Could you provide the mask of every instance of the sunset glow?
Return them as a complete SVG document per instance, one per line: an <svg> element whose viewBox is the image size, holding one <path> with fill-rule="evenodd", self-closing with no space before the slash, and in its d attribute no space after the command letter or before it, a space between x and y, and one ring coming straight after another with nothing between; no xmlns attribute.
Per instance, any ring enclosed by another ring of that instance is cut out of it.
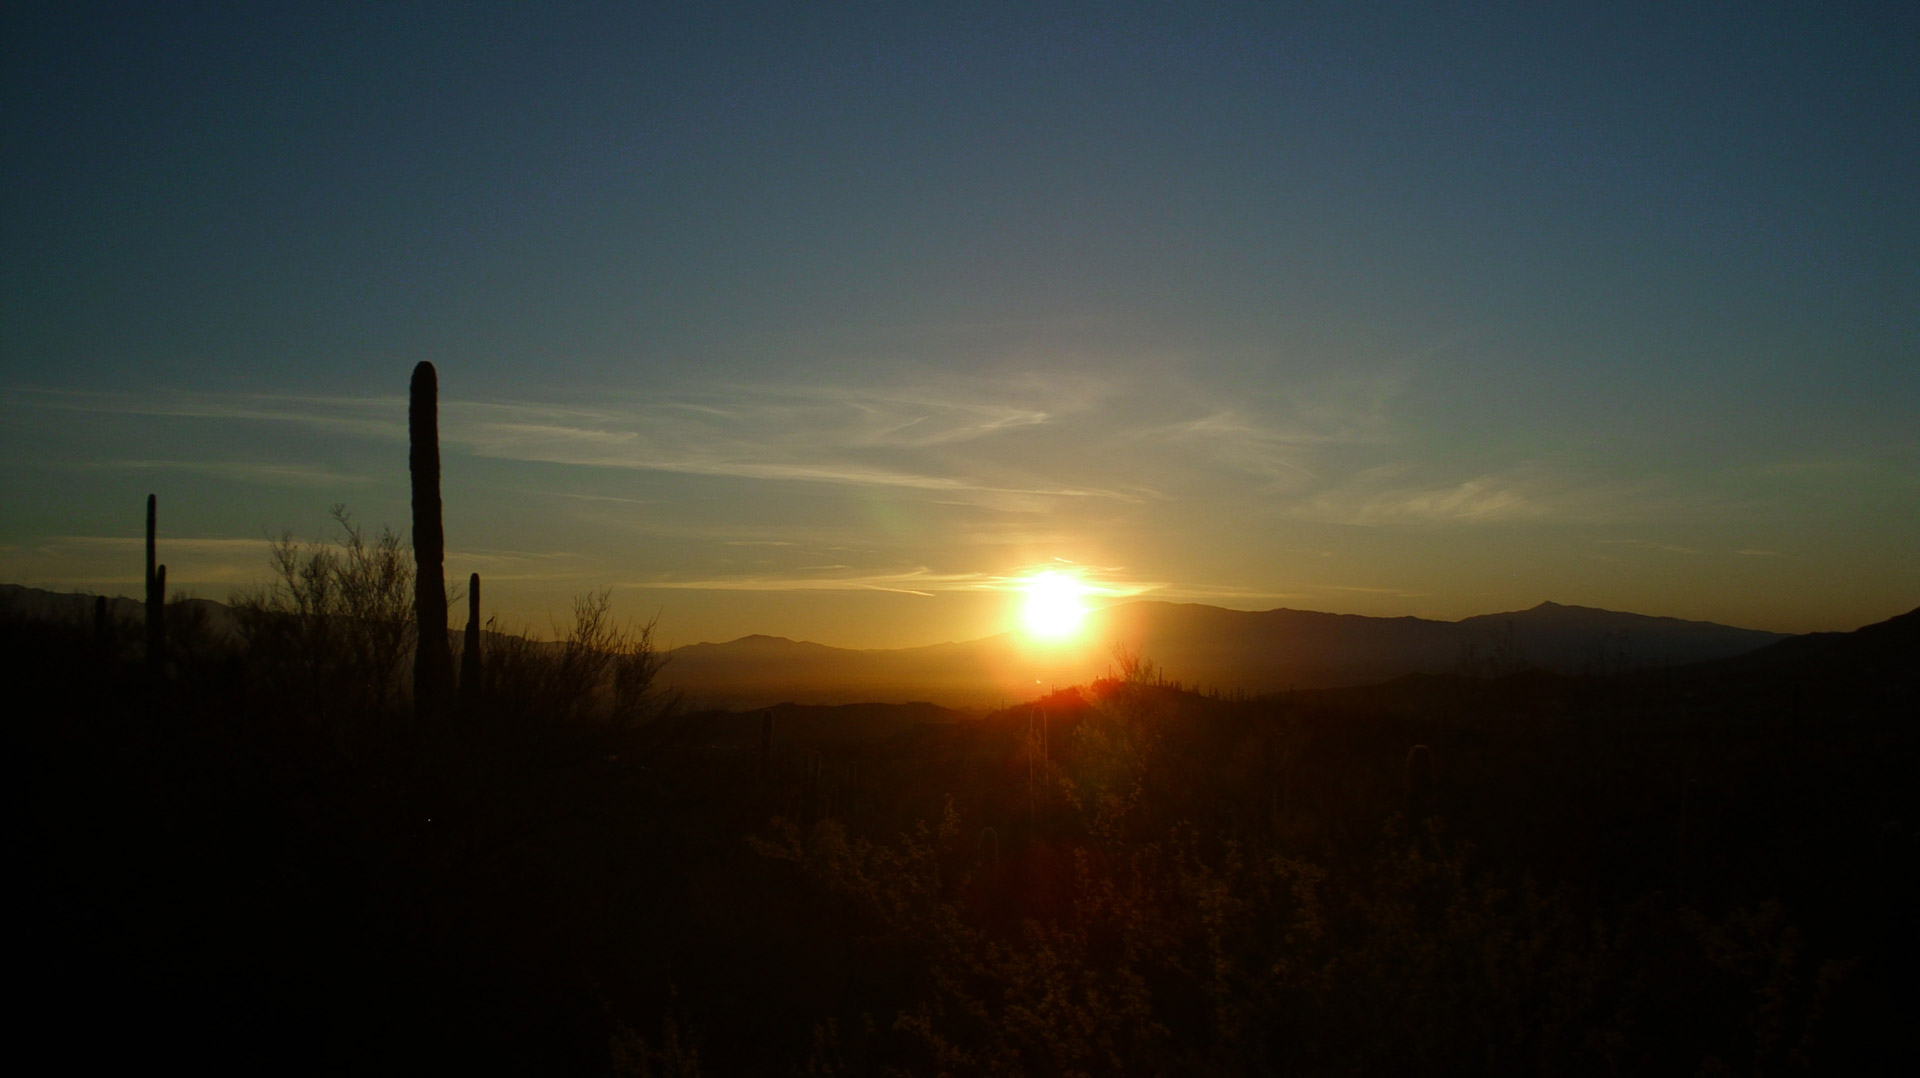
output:
<svg viewBox="0 0 1920 1078"><path fill-rule="evenodd" d="M1619 1069L1891 1072L1920 1045L1900 1028L1920 965L1906 864L1920 843L1920 707L1920 3L1397 4L60 3L0 5L0 366L0 678L17 707L19 832L37 913L22 1029L50 1060L144 1063L157 1046L236 1072L291 1053L327 1074L413 1058L440 1069L714 1073L1442 1073ZM104 1039L73 989L150 984Z"/></svg>
<svg viewBox="0 0 1920 1078"><path fill-rule="evenodd" d="M1034 575L1023 584L1024 599L1022 619L1025 630L1030 637L1051 641L1060 641L1072 636L1079 630L1087 611L1083 598L1090 590L1080 579L1070 574L1056 571L1044 571Z"/></svg>
<svg viewBox="0 0 1920 1078"><path fill-rule="evenodd" d="M678 645L768 635L856 649L919 647L1009 633L1053 658L1106 633L1106 610L1136 601L1450 620L1555 602L1784 631L1848 630L1907 611L1920 593L1920 321L1913 314L1917 4L1789 5L1739 14L1668 4L1600 20L1545 3L1466 20L1435 4L1395 14L1241 2L1189 13L1182 5L890 5L874 18L802 3L743 18L724 5L601 4L401 18L367 5L135 5L105 20L85 5L41 4L4 24L8 158L33 164L1 170L0 583L114 596L143 589L142 506L158 496L170 588L216 602L269 580L267 536L331 540L337 503L374 534L412 519L406 393L415 362L437 364L446 579L483 574L488 617L541 630L599 588Z"/></svg>

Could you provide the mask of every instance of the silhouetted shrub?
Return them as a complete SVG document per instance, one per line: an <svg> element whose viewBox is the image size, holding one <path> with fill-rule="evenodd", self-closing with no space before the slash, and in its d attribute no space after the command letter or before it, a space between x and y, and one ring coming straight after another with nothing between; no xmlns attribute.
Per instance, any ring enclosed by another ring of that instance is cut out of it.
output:
<svg viewBox="0 0 1920 1078"><path fill-rule="evenodd" d="M557 643L535 641L521 633L495 636L488 665L489 698L486 707L492 714L519 722L531 721L574 726L596 725L614 730L648 725L672 709L674 698L656 691L654 683L666 659L653 645L654 622L619 625L611 615L610 590L601 590L574 599L572 623Z"/></svg>
<svg viewBox="0 0 1920 1078"><path fill-rule="evenodd" d="M274 579L268 586L234 594L231 603L246 643L254 679L308 712L331 719L385 715L406 698L408 687L403 676L414 638L413 566L400 535L385 527L371 541L341 505L331 511L341 531L334 547L317 541L301 546L287 532L270 544L269 557Z"/></svg>

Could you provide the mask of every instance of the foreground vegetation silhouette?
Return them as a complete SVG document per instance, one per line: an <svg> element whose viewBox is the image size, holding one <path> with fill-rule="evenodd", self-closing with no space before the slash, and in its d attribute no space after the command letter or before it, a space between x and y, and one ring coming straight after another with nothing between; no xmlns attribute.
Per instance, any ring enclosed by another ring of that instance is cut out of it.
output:
<svg viewBox="0 0 1920 1078"><path fill-rule="evenodd" d="M4 619L1 642L20 698L58 702L10 725L23 787L40 1028L66 1038L71 1057L179 1058L281 1071L468 1069L541 1073L1592 1073L1890 1071L1913 1059L1900 1022L1912 998L1912 694L1888 662L1828 650L1839 684L1800 661L1792 693L1747 670L1641 679L1441 679L1362 692L1232 702L1174 690L1138 663L1122 677L975 719L927 708L799 709L739 715L678 710L652 684L659 665L645 630L618 631L603 594L582 600L562 641L489 633L484 701L422 724L408 699L405 553L390 533L370 540L345 519L333 548L276 546L279 585L240 604L242 636L224 647L173 625L164 675L145 664L138 623L117 622L104 643L86 624Z"/></svg>
<svg viewBox="0 0 1920 1078"><path fill-rule="evenodd" d="M404 537L364 531L340 508L332 543L273 543L270 586L236 597L231 632L166 603L163 626L100 602L66 619L0 610L0 653L20 707L7 731L24 771L20 807L33 1035L60 1059L93 1067L191 1059L200 1069L281 1073L882 1074L1911 1073L1915 886L1915 671L1920 611L1852 634L1790 640L1743 658L1668 671L1556 677L1518 664L1496 676L1412 677L1377 687L1248 698L1195 694L1128 658L1114 677L981 716L919 705L700 712L662 692L650 625L621 626L604 591L580 598L554 641L480 625L477 599L455 650L440 593L438 706L415 706L420 589Z"/></svg>

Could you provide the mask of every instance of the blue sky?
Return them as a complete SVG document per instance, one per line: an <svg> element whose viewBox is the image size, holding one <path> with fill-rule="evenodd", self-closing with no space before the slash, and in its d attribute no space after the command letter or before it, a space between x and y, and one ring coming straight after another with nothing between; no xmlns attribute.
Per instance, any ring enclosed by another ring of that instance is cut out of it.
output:
<svg viewBox="0 0 1920 1078"><path fill-rule="evenodd" d="M1850 628L1920 604L1920 20L1904 5L1341 5L1060 6L506 5L25 5L3 15L4 152L0 154L0 580L112 592L137 590L142 499L159 493L170 582L211 598L264 577L267 535L324 536L336 501L366 524L406 524L404 387L413 362L433 360L442 386L450 575L479 571L502 618L536 627L594 585L677 644L761 631L865 647L969 638L1006 626L1006 584L1037 565L1072 564L1117 595L1451 618L1553 600L1791 630Z"/></svg>

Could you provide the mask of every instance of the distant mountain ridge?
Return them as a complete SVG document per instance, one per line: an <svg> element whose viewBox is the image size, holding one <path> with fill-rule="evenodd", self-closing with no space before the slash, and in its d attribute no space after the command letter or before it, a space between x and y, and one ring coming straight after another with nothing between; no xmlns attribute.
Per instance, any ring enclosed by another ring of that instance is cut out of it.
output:
<svg viewBox="0 0 1920 1078"><path fill-rule="evenodd" d="M1091 612L1080 641L1068 646L1037 645L1014 633L913 648L859 650L757 634L722 643L696 643L672 649L661 680L700 705L759 708L781 703L819 705L927 701L947 707L987 707L1030 699L1056 686L1085 683L1113 670L1120 652L1150 662L1165 677L1195 686L1251 693L1366 685L1410 674L1498 674L1533 666L1561 673L1610 673L1734 658L1771 645L1813 647L1824 634L1803 636L1546 602L1526 610L1475 616L1453 622L1279 609L1250 611L1148 599ZM91 618L93 597L0 584L0 605L38 618ZM208 625L229 628L235 622L223 603L190 599ZM109 599L115 619L130 622L141 617L138 600Z"/></svg>
<svg viewBox="0 0 1920 1078"><path fill-rule="evenodd" d="M1140 657L1168 677L1188 684L1253 693L1369 684L1412 673L1498 674L1531 665L1563 673L1609 673L1654 666L1674 666L1739 655L1790 638L1788 634L1546 602L1525 611L1482 615L1455 622L1290 610L1242 611L1197 604L1139 600L1090 614L1082 643L1066 647L1036 646L1011 633L964 642L891 650L855 650L765 636L675 648L665 678L692 698L725 705L755 707L782 701L823 704L868 700L929 700L951 707L978 707L1030 698L1053 685L1084 683L1114 668L1116 651Z"/></svg>
<svg viewBox="0 0 1920 1078"><path fill-rule="evenodd" d="M97 596L89 594L58 592L12 584L0 584L0 609L34 619L73 622L91 622ZM169 599L169 609L188 612L209 632L224 635L236 634L238 623L229 605L213 600L195 598ZM119 596L107 597L109 619L118 624L140 624L145 616L144 600Z"/></svg>

